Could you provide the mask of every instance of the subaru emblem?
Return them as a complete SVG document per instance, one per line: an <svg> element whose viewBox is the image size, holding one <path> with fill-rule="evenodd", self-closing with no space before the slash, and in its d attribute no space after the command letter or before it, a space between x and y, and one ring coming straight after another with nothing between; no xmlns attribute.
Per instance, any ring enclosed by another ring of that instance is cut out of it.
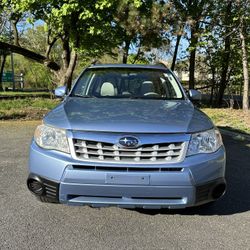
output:
<svg viewBox="0 0 250 250"><path fill-rule="evenodd" d="M125 136L127 137L123 137L119 139L119 144L123 147L129 148L133 148L137 146L138 146L139 142L140 141L136 138L131 136Z"/></svg>

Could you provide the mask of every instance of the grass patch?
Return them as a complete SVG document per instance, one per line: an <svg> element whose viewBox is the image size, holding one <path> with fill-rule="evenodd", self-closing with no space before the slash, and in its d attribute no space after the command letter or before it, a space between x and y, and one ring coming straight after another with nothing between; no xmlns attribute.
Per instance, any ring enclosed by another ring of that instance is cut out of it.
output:
<svg viewBox="0 0 250 250"><path fill-rule="evenodd" d="M56 99L31 98L27 98L23 99L5 100L0 100L0 120L19 119L32 120L41 119L46 113L57 105L60 101Z"/></svg>
<svg viewBox="0 0 250 250"><path fill-rule="evenodd" d="M242 110L226 109L217 109L205 108L201 110L208 115L215 124L216 126L244 133L246 133L250 134L250 112L243 112Z"/></svg>
<svg viewBox="0 0 250 250"><path fill-rule="evenodd" d="M51 95L51 93L49 92L23 92L19 91L21 92L15 91L17 92L9 91L0 91L0 96L12 97L13 96L17 97L20 96L20 97L25 96L30 96L34 97L39 96L46 96L50 97Z"/></svg>
<svg viewBox="0 0 250 250"><path fill-rule="evenodd" d="M26 98L24 99L5 100L1 100L0 103L0 109L1 111L5 110L16 109L35 108L41 109L45 109L49 110L55 107L60 101L57 99L52 99L34 98Z"/></svg>

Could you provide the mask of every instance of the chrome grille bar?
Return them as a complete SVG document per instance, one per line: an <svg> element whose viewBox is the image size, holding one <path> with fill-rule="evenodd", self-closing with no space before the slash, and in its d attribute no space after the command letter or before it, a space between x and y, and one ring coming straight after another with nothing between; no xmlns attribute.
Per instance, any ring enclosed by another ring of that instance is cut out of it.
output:
<svg viewBox="0 0 250 250"><path fill-rule="evenodd" d="M124 148L117 146L119 145L103 142L78 139L73 139L74 150L77 158L81 160L89 160L107 162L117 162L142 163L165 163L163 162L172 163L179 162L183 159L185 148L186 142L175 142L167 143L149 144L141 145L137 148Z"/></svg>

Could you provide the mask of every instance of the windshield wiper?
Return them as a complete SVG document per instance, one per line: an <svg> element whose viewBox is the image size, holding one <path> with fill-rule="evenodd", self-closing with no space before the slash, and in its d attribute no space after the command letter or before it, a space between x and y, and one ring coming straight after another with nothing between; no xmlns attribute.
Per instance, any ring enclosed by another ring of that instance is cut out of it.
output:
<svg viewBox="0 0 250 250"><path fill-rule="evenodd" d="M71 96L70 94L70 97L74 97L85 98L97 98L95 96L83 95L76 94L72 94Z"/></svg>
<svg viewBox="0 0 250 250"><path fill-rule="evenodd" d="M167 99L163 97L149 96L132 96L128 98L133 99L154 99L165 100Z"/></svg>
<svg viewBox="0 0 250 250"><path fill-rule="evenodd" d="M172 98L157 96L132 96L128 98L133 99L145 99L143 100L147 99L151 100L149 99L156 100L164 100L168 101L173 100L183 100L180 98Z"/></svg>

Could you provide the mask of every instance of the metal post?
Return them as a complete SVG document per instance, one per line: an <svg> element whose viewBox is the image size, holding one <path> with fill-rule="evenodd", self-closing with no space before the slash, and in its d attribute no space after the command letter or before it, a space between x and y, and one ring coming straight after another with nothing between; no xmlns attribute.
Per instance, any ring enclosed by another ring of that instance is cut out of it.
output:
<svg viewBox="0 0 250 250"><path fill-rule="evenodd" d="M14 67L14 59L12 51L11 52L10 57L11 55L11 60L12 74L13 89L14 92L15 88L15 82ZM10 21L10 42L11 44L12 36L12 29L11 24L12 26L11 19Z"/></svg>
<svg viewBox="0 0 250 250"><path fill-rule="evenodd" d="M23 73L21 73L20 76L20 80L21 88L24 89L24 82Z"/></svg>
<svg viewBox="0 0 250 250"><path fill-rule="evenodd" d="M13 91L15 91L15 81L14 66L14 57L12 51L11 53L11 60L12 74L13 87Z"/></svg>

